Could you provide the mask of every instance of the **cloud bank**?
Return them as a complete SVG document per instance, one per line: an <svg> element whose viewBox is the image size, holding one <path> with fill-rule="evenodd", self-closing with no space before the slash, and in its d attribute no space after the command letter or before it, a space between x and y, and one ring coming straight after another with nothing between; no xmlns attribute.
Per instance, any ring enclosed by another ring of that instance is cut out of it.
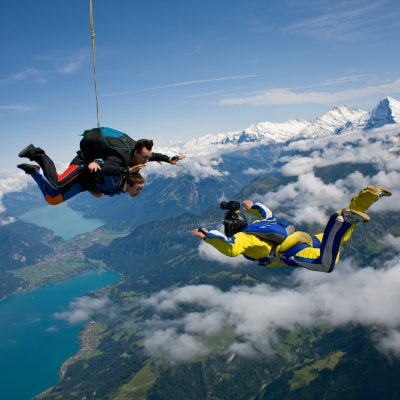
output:
<svg viewBox="0 0 400 400"><path fill-rule="evenodd" d="M179 176L191 176L196 182L208 178L216 178L229 175L229 173L221 168L222 160L221 155L226 149L208 146L207 148L187 149L185 151L181 148L171 148L157 149L157 152L161 152L172 156L178 154L184 154L186 158L175 165L166 165L165 163L162 165L154 162L147 164L141 172L149 176L160 176L166 178L176 178Z"/></svg>
<svg viewBox="0 0 400 400"><path fill-rule="evenodd" d="M353 195L363 188L369 185L375 185L387 187L393 192L392 196L381 200L374 204L371 209L376 212L383 211L400 211L400 195L399 126L395 125L366 132L362 131L353 131L340 135L315 139L300 140L289 145L288 149L298 155L292 156L283 156L279 159L283 164L280 170L284 175L296 177L296 181L283 185L276 190L263 194L254 194L252 199L264 203L273 210L284 210L284 214L277 215L298 224L307 223L316 223L324 225L331 211L346 207ZM362 164L374 164L378 172L366 176L358 170L331 183L326 183L319 177L317 172L318 168L333 166L341 163Z"/></svg>
<svg viewBox="0 0 400 400"><path fill-rule="evenodd" d="M272 355L279 340L278 332L282 330L294 330L300 328L310 328L320 325L333 328L359 324L371 328L372 338L380 350L395 356L400 356L400 314L397 309L400 299L400 256L388 262L381 271L370 268L357 269L348 262L343 262L334 274L328 275L303 270L295 271L293 288L276 288L267 284L261 284L254 287L237 286L225 292L209 285L188 286L168 291L162 291L143 301L143 305L153 311L153 318L147 321L144 345L148 353L153 357L165 359L171 362L189 361L216 351L206 339L227 330L233 333L234 338L225 352L235 352L245 356L251 356L255 354Z"/></svg>

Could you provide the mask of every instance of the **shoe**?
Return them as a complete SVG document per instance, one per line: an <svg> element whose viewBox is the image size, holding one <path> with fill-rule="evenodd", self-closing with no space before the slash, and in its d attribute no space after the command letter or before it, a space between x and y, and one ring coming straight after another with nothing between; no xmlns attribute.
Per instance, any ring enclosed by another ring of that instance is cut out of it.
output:
<svg viewBox="0 0 400 400"><path fill-rule="evenodd" d="M29 164L20 164L16 166L21 169L25 172L25 173L30 175L34 173L38 173L40 169L41 168L37 165Z"/></svg>
<svg viewBox="0 0 400 400"><path fill-rule="evenodd" d="M367 186L366 190L367 189L374 192L374 193L378 194L379 197L383 197L387 196L388 197L392 195L392 193L388 190L385 188L381 186Z"/></svg>
<svg viewBox="0 0 400 400"><path fill-rule="evenodd" d="M36 151L36 147L32 144L27 145L24 149L19 152L18 156L22 158L30 158L34 155Z"/></svg>
<svg viewBox="0 0 400 400"><path fill-rule="evenodd" d="M361 222L368 222L370 221L370 217L366 214L362 212L346 208L345 207L342 211L342 215L345 222L349 223L354 224Z"/></svg>

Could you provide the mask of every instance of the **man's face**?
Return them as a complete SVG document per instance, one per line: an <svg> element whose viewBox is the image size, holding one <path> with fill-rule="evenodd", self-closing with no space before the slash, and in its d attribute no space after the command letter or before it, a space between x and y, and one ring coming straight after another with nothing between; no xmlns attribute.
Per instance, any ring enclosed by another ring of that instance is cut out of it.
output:
<svg viewBox="0 0 400 400"><path fill-rule="evenodd" d="M130 196L131 197L136 197L141 191L144 187L144 183L140 184L128 185L127 184L126 191Z"/></svg>
<svg viewBox="0 0 400 400"><path fill-rule="evenodd" d="M134 152L134 158L133 156L134 165L141 164L145 164L148 162L152 155L152 150L148 150L147 148L143 147L143 148Z"/></svg>

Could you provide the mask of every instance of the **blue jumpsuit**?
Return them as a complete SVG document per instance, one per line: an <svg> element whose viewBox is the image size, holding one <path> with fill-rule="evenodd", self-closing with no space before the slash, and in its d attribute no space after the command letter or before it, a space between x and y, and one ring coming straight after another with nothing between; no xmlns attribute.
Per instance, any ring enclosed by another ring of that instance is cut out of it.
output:
<svg viewBox="0 0 400 400"><path fill-rule="evenodd" d="M39 173L30 174L37 184L47 202L52 205L56 205L66 201L71 198L80 193L89 189L79 181L63 187L57 188L50 183L44 176ZM120 177L115 175L103 175L103 178L101 182L95 182L89 191L96 196L100 196L104 194L111 196L123 192L123 187L124 183Z"/></svg>

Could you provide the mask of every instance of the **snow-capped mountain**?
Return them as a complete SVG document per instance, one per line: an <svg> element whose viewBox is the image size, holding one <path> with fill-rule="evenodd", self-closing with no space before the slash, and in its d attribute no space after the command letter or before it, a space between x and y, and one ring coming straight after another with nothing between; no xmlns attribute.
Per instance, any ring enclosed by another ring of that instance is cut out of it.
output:
<svg viewBox="0 0 400 400"><path fill-rule="evenodd" d="M308 120L292 119L283 123L261 122L252 124L251 126L242 131L237 131L225 133L211 134L194 139L185 144L186 149L195 146L201 146L213 144L235 144L264 141L266 142L281 143L285 142L296 136L310 124Z"/></svg>
<svg viewBox="0 0 400 400"><path fill-rule="evenodd" d="M304 138L312 138L325 136L337 133L339 133L344 130L358 127L362 127L369 114L366 111L345 106L338 106L340 107L335 107L330 111L310 122L308 126L299 133Z"/></svg>
<svg viewBox="0 0 400 400"><path fill-rule="evenodd" d="M391 97L386 97L380 101L378 105L372 110L368 119L364 128L368 129L380 127L389 124L400 123L400 102Z"/></svg>
<svg viewBox="0 0 400 400"><path fill-rule="evenodd" d="M260 142L268 144L279 144L294 140L306 138L315 138L339 133L345 130L366 127L367 122L372 118L375 120L381 115L390 116L391 120L388 116L382 124L391 123L390 121L400 121L400 103L391 98L386 98L379 103L386 102L391 105L385 108L385 113L381 108L377 115L366 111L345 106L341 106L335 107L323 115L311 121L302 119L292 119L282 123L264 122L255 123L244 130L214 134L209 134L186 142L183 146L184 149L195 148L199 146L237 144L255 142Z"/></svg>

